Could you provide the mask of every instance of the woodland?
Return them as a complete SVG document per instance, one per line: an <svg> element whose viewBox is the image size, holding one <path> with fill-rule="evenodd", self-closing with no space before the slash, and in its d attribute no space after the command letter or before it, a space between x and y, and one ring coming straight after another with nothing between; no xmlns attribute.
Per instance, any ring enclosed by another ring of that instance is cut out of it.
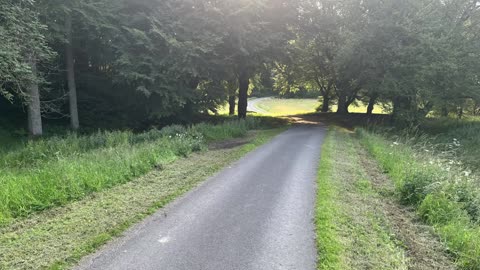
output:
<svg viewBox="0 0 480 270"><path fill-rule="evenodd" d="M41 136L43 122L54 122L75 130L81 127L146 129L154 125L167 125L173 123L188 123L200 115L211 113L228 103L230 113L246 118L248 96L291 95L318 97L322 103L319 111L328 112L333 105L338 105L338 114L347 114L351 105L357 102L368 104L368 114L372 113L374 104L383 104L398 122L412 122L430 115L440 116L478 114L480 106L480 3L476 0L263 0L211 0L0 0L0 115L4 119L26 128L31 136Z"/></svg>

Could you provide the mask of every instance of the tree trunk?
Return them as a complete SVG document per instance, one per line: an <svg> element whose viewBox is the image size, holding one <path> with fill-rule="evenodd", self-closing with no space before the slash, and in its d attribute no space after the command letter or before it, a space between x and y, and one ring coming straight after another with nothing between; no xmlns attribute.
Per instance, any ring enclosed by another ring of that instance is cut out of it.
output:
<svg viewBox="0 0 480 270"><path fill-rule="evenodd" d="M37 76L37 72L36 61L35 57L32 55L29 59L29 64L31 68L33 75L34 80L31 83L28 88L28 104L27 102L28 110L28 129L30 136L35 137L42 136L43 134L42 124L41 109L40 95L39 90L38 83L36 80Z"/></svg>
<svg viewBox="0 0 480 270"><path fill-rule="evenodd" d="M234 94L229 97L229 115L233 116L234 114L235 116L236 97L235 94Z"/></svg>
<svg viewBox="0 0 480 270"><path fill-rule="evenodd" d="M77 105L77 94L75 78L74 59L73 50L72 25L72 20L70 14L66 14L65 20L66 40L67 38L66 47L66 61L67 77L69 93L69 100L70 118L71 128L74 130L78 130L79 128L78 103Z"/></svg>
<svg viewBox="0 0 480 270"><path fill-rule="evenodd" d="M447 106L446 105L442 107L441 112L441 116L444 117L448 117L449 113Z"/></svg>
<svg viewBox="0 0 480 270"><path fill-rule="evenodd" d="M457 115L458 119L462 119L464 114L464 110L463 107L459 107L457 113Z"/></svg>
<svg viewBox="0 0 480 270"><path fill-rule="evenodd" d="M245 71L242 71L239 77L239 92L238 111L238 115L240 119L245 119L247 116L248 98L249 80L248 76Z"/></svg>
<svg viewBox="0 0 480 270"><path fill-rule="evenodd" d="M330 106L330 97L327 95L323 95L323 99L322 104L321 112L325 113L329 112Z"/></svg>
<svg viewBox="0 0 480 270"><path fill-rule="evenodd" d="M376 102L377 97L376 96L372 96L369 101L369 103L367 109L367 115L371 116L373 113Z"/></svg>
<svg viewBox="0 0 480 270"><path fill-rule="evenodd" d="M338 107L337 114L347 114L349 113L348 109L349 105L346 100L346 97L342 95L342 96L339 97L338 103Z"/></svg>

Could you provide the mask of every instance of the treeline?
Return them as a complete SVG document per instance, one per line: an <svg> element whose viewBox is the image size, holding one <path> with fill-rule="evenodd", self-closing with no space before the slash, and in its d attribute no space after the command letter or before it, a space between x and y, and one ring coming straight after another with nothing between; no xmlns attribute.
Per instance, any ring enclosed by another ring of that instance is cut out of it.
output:
<svg viewBox="0 0 480 270"><path fill-rule="evenodd" d="M473 114L478 112L480 101L480 0L396 0L334 1L324 1L303 1L302 12L297 31L297 39L290 44L291 63L284 66L287 80L295 82L299 87L307 85L311 88L320 90L323 101L322 111L328 111L331 101L337 103L339 113L348 113L349 106L357 100L369 104L367 113L371 114L376 103L390 104L394 118L409 121L414 121L431 113L444 116L455 113L460 116L467 111Z"/></svg>
<svg viewBox="0 0 480 270"><path fill-rule="evenodd" d="M239 117L246 117L247 95L251 79L262 72L291 37L286 24L296 9L286 2L278 0L248 1L158 0L0 0L0 92L2 96L28 113L28 125L30 133L35 136L42 134L42 118L70 117L72 129L78 129L82 119L91 122L104 120L106 125L111 121L122 122L126 125L139 125L162 119L177 117L188 118L197 113L212 110L239 95Z"/></svg>
<svg viewBox="0 0 480 270"><path fill-rule="evenodd" d="M433 112L439 115L478 113L480 101L480 36L480 4L478 0L245 0L203 1L199 0L0 0L0 95L13 107L28 112L28 127L32 135L42 135L42 118L68 118L74 130L84 123L107 126L113 123L126 126L144 126L166 119L187 120L197 114L215 110L226 102L230 103L230 113L234 114L238 99L238 116L246 118L247 98L250 92L265 96L273 91L284 96L306 95L320 96L323 102L322 111L329 111L332 104L338 104L338 113L348 113L348 106L357 101L369 103L369 114L376 103L391 104L394 117L408 120L417 119Z"/></svg>

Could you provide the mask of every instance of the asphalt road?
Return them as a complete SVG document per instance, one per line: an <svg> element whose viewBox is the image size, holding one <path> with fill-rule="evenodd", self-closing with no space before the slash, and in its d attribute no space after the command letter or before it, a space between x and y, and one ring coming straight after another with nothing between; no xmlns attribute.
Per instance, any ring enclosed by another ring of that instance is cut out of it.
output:
<svg viewBox="0 0 480 270"><path fill-rule="evenodd" d="M321 144L326 130L322 126L305 125L295 127L279 135L269 143L252 152L240 160L205 182L202 186L184 196L146 220L95 254L83 260L76 269L195 270L281 270L286 269L311 270L316 269L316 255L314 227L313 223L317 166L319 162Z"/></svg>

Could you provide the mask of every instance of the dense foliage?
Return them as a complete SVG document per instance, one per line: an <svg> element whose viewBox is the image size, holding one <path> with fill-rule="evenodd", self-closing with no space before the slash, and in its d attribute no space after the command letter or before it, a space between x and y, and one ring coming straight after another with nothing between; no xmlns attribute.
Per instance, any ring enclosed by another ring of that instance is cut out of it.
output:
<svg viewBox="0 0 480 270"><path fill-rule="evenodd" d="M432 113L439 115L478 113L480 99L480 37L480 2L476 0L408 0L404 1L354 0L240 0L207 1L193 0L90 0L86 1L32 0L0 0L0 88L2 115L13 108L18 112L27 111L31 134L41 133L41 118L70 118L72 128L77 129L79 124L100 127L147 127L155 122L188 121L195 115L212 111L229 101L232 114L237 99L239 117L245 117L248 93L263 96L275 93L285 96L320 96L323 102L322 111L329 111L333 104L338 105L338 113L347 113L350 105L360 101L369 103L369 114L377 103L387 105L398 119L414 120Z"/></svg>
<svg viewBox="0 0 480 270"><path fill-rule="evenodd" d="M480 42L479 36L480 2L475 0L428 1L390 1L367 0L319 1L304 1L298 27L297 41L291 44L293 71L287 74L300 85L308 85L313 88L319 89L324 101L323 111L328 111L330 100L336 100L339 106L339 112L347 114L349 105L360 100L370 103L369 113L373 109L373 105L380 101L393 105L393 113L400 118L409 120L421 117L433 112L447 116L451 112L462 114L464 109L477 110L480 91L478 73L480 61Z"/></svg>

